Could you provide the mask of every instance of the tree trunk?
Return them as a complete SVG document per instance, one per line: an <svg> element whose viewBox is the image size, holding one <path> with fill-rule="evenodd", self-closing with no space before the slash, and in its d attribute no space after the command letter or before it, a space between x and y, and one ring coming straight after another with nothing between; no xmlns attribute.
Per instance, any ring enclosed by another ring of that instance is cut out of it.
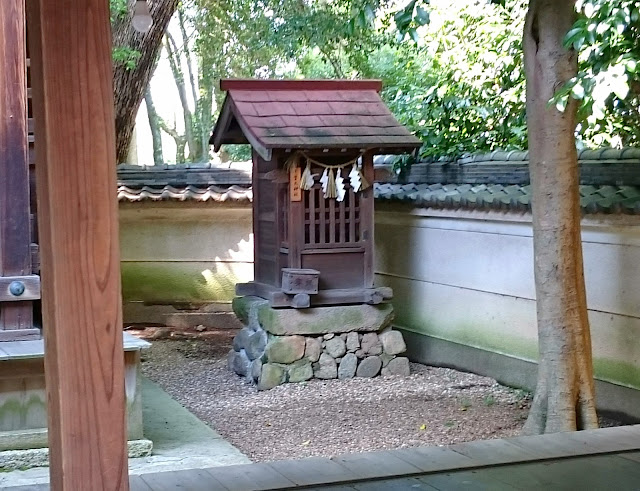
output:
<svg viewBox="0 0 640 491"><path fill-rule="evenodd" d="M112 33L114 47L126 46L138 51L141 55L134 69L128 71L123 64L117 64L114 69L115 120L116 130L116 155L118 163L126 160L137 111L155 67L155 61L161 45L162 39L171 18L180 0L150 0L150 8L153 24L150 30L144 34L136 32L131 26L131 22L135 0L129 0L130 7L128 16L119 19L114 23Z"/></svg>
<svg viewBox="0 0 640 491"><path fill-rule="evenodd" d="M152 139L153 153L154 165L162 165L164 162L161 131L159 121L159 117L155 108L149 85L145 92L145 101L147 109L148 118Z"/></svg>
<svg viewBox="0 0 640 491"><path fill-rule="evenodd" d="M577 52L564 48L562 40L574 22L575 8L573 0L530 0L525 26L524 43L530 172L531 176L534 247L534 263L539 341L539 357L538 380L534 400L524 430L525 434L534 434L592 428L597 428L591 348L584 281L580 224L579 175L574 133L576 125L576 101L571 99L563 113L548 103L556 89L577 73Z"/></svg>
<svg viewBox="0 0 640 491"><path fill-rule="evenodd" d="M201 64L205 65L201 70L200 80L201 96L199 102L199 113L198 117L199 123L201 155L201 161L205 162L209 160L209 150L210 148L209 141L213 128L213 104L214 82L213 70L207 65L207 59L201 59ZM209 63L213 64L213 60Z"/></svg>
<svg viewBox="0 0 640 491"><path fill-rule="evenodd" d="M167 52L168 59L180 100L183 112L184 125L185 129L184 137L186 140L189 150L188 160L193 161L194 152L196 146L194 142L193 131L194 127L193 122L193 116L189 105L183 72L181 66L181 60L177 45L170 33L166 33L165 39L166 39L165 47ZM197 100L193 102L197 103Z"/></svg>

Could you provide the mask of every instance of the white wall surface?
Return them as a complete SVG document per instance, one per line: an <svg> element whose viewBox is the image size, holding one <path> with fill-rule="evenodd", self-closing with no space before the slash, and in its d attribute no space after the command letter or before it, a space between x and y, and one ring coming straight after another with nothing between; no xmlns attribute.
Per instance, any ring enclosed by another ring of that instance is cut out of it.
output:
<svg viewBox="0 0 640 491"><path fill-rule="evenodd" d="M376 213L377 283L394 287L394 303L397 312L396 325L415 332L531 361L537 358L537 340L532 233L529 215L497 212L472 213L463 211L433 212L378 205ZM586 284L597 378L640 389L640 216L596 216L583 219L583 243Z"/></svg>

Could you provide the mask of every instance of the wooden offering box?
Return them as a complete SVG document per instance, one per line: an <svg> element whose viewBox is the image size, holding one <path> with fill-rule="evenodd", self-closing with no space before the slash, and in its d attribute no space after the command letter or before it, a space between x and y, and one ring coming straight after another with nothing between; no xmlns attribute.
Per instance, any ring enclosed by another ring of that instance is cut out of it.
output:
<svg viewBox="0 0 640 491"><path fill-rule="evenodd" d="M380 98L381 81L307 80L222 80L221 87L228 93L210 141L217 152L222 144L250 143L253 151L253 198L255 281L236 286L238 295L254 295L267 299L272 307L297 307L363 303L376 304L392 298L390 288L374 288L373 283L373 156L377 154L395 154L412 152L420 146L420 141L397 122Z"/></svg>

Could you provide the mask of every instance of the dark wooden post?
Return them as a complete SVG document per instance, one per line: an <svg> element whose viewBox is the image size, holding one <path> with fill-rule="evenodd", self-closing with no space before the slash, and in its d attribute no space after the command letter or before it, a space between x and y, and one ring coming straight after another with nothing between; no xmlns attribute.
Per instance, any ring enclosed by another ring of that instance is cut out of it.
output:
<svg viewBox="0 0 640 491"><path fill-rule="evenodd" d="M36 121L38 206L41 260L46 383L48 400L51 487L55 490L128 490L120 287L118 225L116 192L115 143L109 2L105 0L28 0L30 50L34 117Z"/></svg>
<svg viewBox="0 0 640 491"><path fill-rule="evenodd" d="M40 331L32 327L32 304L26 300L39 297L39 279L31 274L30 226L27 125L25 23L25 13L24 0L1 0L0 5L0 110L0 341L40 337ZM27 288L18 295L12 294L9 287L15 281Z"/></svg>

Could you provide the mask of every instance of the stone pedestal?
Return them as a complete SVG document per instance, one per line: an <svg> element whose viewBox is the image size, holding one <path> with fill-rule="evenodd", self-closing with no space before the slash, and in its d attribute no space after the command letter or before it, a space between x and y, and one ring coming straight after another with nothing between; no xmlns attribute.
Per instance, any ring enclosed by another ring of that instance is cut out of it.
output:
<svg viewBox="0 0 640 491"><path fill-rule="evenodd" d="M42 339L31 341L7 342L0 343L0 471L48 464L46 396L44 370L44 344ZM143 436L142 408L140 382L140 351L150 345L145 341L139 340L125 332L124 343L125 373L125 391L127 408L129 449L130 456L145 456L151 453L152 443Z"/></svg>
<svg viewBox="0 0 640 491"><path fill-rule="evenodd" d="M313 378L324 379L362 377L374 377L378 375L409 375L409 360L405 357L399 356L407 349L401 333L390 328L394 315L392 304L366 305L350 305L296 309L272 309L266 300L256 297L247 296L234 298L233 305L234 311L245 327L236 335L228 360L230 369L256 383L260 390L269 389L284 383L305 381Z"/></svg>

